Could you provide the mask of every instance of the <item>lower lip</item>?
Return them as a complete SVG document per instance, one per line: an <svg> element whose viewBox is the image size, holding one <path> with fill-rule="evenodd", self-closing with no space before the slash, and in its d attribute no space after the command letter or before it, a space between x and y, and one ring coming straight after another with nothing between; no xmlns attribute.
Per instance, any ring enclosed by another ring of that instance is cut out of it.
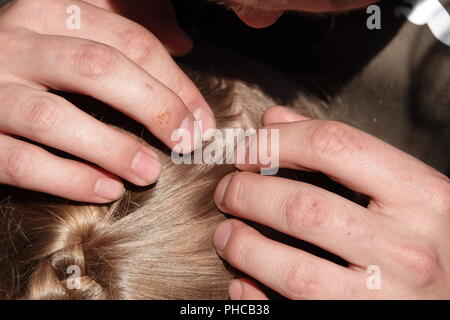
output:
<svg viewBox="0 0 450 320"><path fill-rule="evenodd" d="M331 0L305 0L299 4L299 1L291 1L285 4L285 8L279 8L280 4L275 1L265 2L266 8L256 8L249 6L242 5L239 0L232 0L228 2L230 6L240 18L243 22L252 27L257 28L265 28L275 23L282 14L284 10L307 11L312 12L336 12L354 9L378 2L378 0L371 0L347 1L343 0L339 2L334 2Z"/></svg>
<svg viewBox="0 0 450 320"><path fill-rule="evenodd" d="M252 27L257 28L264 28L270 26L276 22L280 17L282 15L282 11L267 11L256 9L250 7L232 6L231 6L233 10L243 22Z"/></svg>

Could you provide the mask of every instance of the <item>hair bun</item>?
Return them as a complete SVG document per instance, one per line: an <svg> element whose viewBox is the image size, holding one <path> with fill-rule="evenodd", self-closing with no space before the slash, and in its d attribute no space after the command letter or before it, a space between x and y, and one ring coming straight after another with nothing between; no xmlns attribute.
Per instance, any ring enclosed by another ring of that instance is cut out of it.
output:
<svg viewBox="0 0 450 320"><path fill-rule="evenodd" d="M103 287L93 279L87 276L85 268L85 259L82 244L77 244L70 247L66 247L52 254L50 258L38 264L31 277L28 287L28 291L25 299L29 299L33 300L44 299L55 300L67 299L98 300L107 299L107 294Z"/></svg>

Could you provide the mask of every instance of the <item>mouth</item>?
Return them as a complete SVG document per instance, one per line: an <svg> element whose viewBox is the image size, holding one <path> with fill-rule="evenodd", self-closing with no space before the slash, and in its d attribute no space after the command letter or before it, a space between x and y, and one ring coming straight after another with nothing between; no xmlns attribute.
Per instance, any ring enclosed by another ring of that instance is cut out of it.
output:
<svg viewBox="0 0 450 320"><path fill-rule="evenodd" d="M293 11L299 11L320 13L331 12L340 12L357 9L377 2L380 0L286 0L282 1L278 0L211 0L216 2L220 2L231 8L243 22L252 27L257 28L264 28L274 24L282 15L285 10Z"/></svg>
<svg viewBox="0 0 450 320"><path fill-rule="evenodd" d="M250 6L241 4L234 2L228 2L227 4L236 14L243 22L250 26L254 28L264 28L272 25L283 15L283 10L269 10L257 8Z"/></svg>

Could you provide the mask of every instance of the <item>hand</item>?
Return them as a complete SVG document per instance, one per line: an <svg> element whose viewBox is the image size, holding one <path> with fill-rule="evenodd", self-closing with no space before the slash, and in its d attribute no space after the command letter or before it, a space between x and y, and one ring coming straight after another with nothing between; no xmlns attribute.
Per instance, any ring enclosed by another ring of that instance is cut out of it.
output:
<svg viewBox="0 0 450 320"><path fill-rule="evenodd" d="M79 201L105 203L119 198L125 189L117 176L140 186L150 185L158 179L161 167L156 154L137 140L124 133L110 127L84 113L66 100L47 91L53 89L78 93L96 98L145 125L152 133L170 147L174 147L179 143L171 139L173 131L182 126L194 132L194 115L202 121L204 130L215 126L211 110L195 86L178 67L163 46L152 33L140 25L112 12L83 1L35 0L17 0L0 9L0 150L0 183L48 193ZM85 160L99 167L58 157L17 137L22 137L63 151ZM68 5L77 5L81 10L81 28L73 30L66 27Z"/></svg>
<svg viewBox="0 0 450 320"><path fill-rule="evenodd" d="M288 298L295 299L415 299L450 298L450 184L448 178L418 160L363 132L338 122L309 120L278 107L267 111L264 121L268 128L280 129L280 161L282 167L294 169L309 169L322 172L342 184L371 198L369 206L365 208L320 188L300 182L274 177L265 177L248 172L229 175L222 180L215 193L215 201L222 210L237 217L252 220L318 246L341 257L349 262L349 268L343 267L305 252L268 239L239 220L229 220L220 225L216 231L214 241L219 254L233 266ZM230 285L229 294L232 299L265 299L264 293L251 282L237 279ZM380 287L368 287L369 270L379 270ZM257 166L241 166L245 170L255 170ZM281 124L282 121L296 121Z"/></svg>

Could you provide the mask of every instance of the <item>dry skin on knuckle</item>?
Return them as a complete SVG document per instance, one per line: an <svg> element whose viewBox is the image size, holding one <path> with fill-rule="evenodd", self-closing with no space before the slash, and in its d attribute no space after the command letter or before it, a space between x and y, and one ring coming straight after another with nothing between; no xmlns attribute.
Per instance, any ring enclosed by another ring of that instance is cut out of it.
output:
<svg viewBox="0 0 450 320"><path fill-rule="evenodd" d="M146 30L139 27L135 27L129 28L120 33L121 43L120 47L122 52L131 60L137 64L143 66L148 63L151 57L152 53L158 51L158 41Z"/></svg>
<svg viewBox="0 0 450 320"><path fill-rule="evenodd" d="M329 217L329 213L320 196L313 191L303 188L304 189L293 192L286 197L282 218L283 223L286 229L296 233L300 233L306 230L315 230L323 228L327 224Z"/></svg>
<svg viewBox="0 0 450 320"><path fill-rule="evenodd" d="M379 252L387 263L392 266L392 272L399 274L409 279L411 285L418 287L425 287L435 282L440 273L441 267L439 257L436 250L430 245L418 244L414 243L409 239L389 239L384 236L374 236L374 241L373 245L375 250Z"/></svg>
<svg viewBox="0 0 450 320"><path fill-rule="evenodd" d="M427 286L435 282L440 270L440 264L439 259L435 251L429 248L411 247L407 253L407 257L403 263L404 267L410 270L416 284L420 287Z"/></svg>
<svg viewBox="0 0 450 320"><path fill-rule="evenodd" d="M362 145L358 142L358 138L355 134L354 129L347 125L336 121L322 121L317 127L312 130L310 141L310 147L315 159L317 155L324 156L328 159L332 159L336 158L343 159L348 159L356 149L362 149Z"/></svg>
<svg viewBox="0 0 450 320"><path fill-rule="evenodd" d="M114 50L114 49L106 45L91 43L86 43L79 46L76 50L73 57L74 73L77 75L87 79L97 80L109 77L113 74L118 64L118 56Z"/></svg>
<svg viewBox="0 0 450 320"><path fill-rule="evenodd" d="M310 297L314 296L318 286L318 280L317 275L313 268L303 261L292 261L286 269L286 274L283 276L284 280L284 286L289 296L294 299L301 299Z"/></svg>
<svg viewBox="0 0 450 320"><path fill-rule="evenodd" d="M23 124L28 134L35 138L40 137L48 133L57 127L61 117L57 99L51 97L40 95L36 96L33 96L25 100L24 104L18 108L19 112L18 117L18 123Z"/></svg>
<svg viewBox="0 0 450 320"><path fill-rule="evenodd" d="M22 146L14 147L7 152L2 155L0 159L0 166L2 170L4 175L9 183L15 185L19 186L24 184L28 178L30 178L34 173L34 168L32 160L33 156L31 150Z"/></svg>

